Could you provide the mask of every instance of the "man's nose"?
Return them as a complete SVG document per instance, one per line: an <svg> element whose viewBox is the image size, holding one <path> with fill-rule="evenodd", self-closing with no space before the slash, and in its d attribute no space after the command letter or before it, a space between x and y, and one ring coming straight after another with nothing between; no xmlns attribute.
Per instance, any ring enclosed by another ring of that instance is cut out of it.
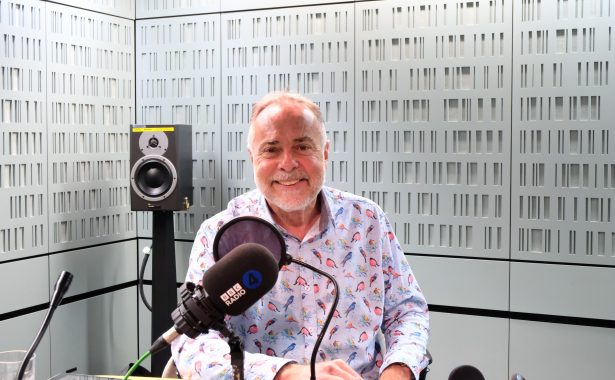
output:
<svg viewBox="0 0 615 380"><path fill-rule="evenodd" d="M294 169L298 166L298 163L293 153L294 152L286 151L282 153L281 159L279 164L279 168L285 171L290 171Z"/></svg>

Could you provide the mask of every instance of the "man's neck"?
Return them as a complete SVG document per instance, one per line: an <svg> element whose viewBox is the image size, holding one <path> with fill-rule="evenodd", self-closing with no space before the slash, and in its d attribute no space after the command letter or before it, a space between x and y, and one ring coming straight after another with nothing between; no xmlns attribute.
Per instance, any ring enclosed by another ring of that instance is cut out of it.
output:
<svg viewBox="0 0 615 380"><path fill-rule="evenodd" d="M289 233L294 236L301 242L315 223L319 221L321 212L320 199L320 194L313 203L308 207L302 210L288 212L281 209L268 203L268 204L273 220L282 227Z"/></svg>

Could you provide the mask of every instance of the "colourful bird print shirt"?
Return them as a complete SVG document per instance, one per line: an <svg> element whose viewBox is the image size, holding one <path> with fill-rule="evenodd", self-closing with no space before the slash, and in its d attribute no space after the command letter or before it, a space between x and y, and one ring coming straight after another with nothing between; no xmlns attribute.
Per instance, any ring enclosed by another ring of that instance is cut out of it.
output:
<svg viewBox="0 0 615 380"><path fill-rule="evenodd" d="M292 257L332 274L339 285L340 299L317 355L318 361L338 359L344 360L365 379L376 379L381 371L392 363L405 363L416 377L427 364L424 358L429 332L429 321L427 303L400 246L384 213L373 201L324 186L320 194L321 217L301 242L273 221L264 197L258 190L253 190L230 201L226 210L203 222L197 234L191 253L186 281L200 283L205 271L214 264L212 248L216 233L226 222L243 215L257 216L274 224L282 233L289 253ZM334 299L334 287L326 278L296 264L291 264L282 268L273 289L244 313L227 319L228 326L242 339L245 346L245 379L273 379L280 368L290 362L308 365L316 341ZM173 357L183 379L232 379L229 346L218 332L211 330L193 340L183 335L172 343ZM380 330L384 333L387 348L379 347L377 335Z"/></svg>

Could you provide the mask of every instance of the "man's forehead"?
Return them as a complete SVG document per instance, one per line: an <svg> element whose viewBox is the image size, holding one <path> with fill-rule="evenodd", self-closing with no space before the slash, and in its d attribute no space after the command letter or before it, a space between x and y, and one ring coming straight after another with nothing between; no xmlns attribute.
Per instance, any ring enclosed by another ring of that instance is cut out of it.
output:
<svg viewBox="0 0 615 380"><path fill-rule="evenodd" d="M305 108L299 106L290 108L288 107L285 108L278 105L271 105L265 109L258 115L256 124L257 128L268 134L283 133L288 133L290 128L296 132L298 131L303 137L310 137L310 134L314 133L313 129L318 133L318 126L315 118L311 111Z"/></svg>
<svg viewBox="0 0 615 380"><path fill-rule="evenodd" d="M315 116L312 111L303 105L296 103L286 102L284 103L274 103L269 105L261 111L257 118L261 118L261 116L265 119L276 119L285 117L292 118L303 118L307 125L311 125L315 120Z"/></svg>
<svg viewBox="0 0 615 380"><path fill-rule="evenodd" d="M300 136L293 139L292 141L296 143L307 142L314 142L314 139L310 136L304 135L306 136ZM263 140L260 145L273 145L280 144L281 142L278 138L274 137L271 137L273 138Z"/></svg>

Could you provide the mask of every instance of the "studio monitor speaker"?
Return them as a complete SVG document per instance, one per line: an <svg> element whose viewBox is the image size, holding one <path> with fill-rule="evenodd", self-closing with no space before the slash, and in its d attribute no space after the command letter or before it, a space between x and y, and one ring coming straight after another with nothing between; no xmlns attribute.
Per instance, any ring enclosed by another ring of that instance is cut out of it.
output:
<svg viewBox="0 0 615 380"><path fill-rule="evenodd" d="M131 211L175 211L187 209L192 202L192 129L190 125L131 125L130 137L131 195Z"/></svg>

